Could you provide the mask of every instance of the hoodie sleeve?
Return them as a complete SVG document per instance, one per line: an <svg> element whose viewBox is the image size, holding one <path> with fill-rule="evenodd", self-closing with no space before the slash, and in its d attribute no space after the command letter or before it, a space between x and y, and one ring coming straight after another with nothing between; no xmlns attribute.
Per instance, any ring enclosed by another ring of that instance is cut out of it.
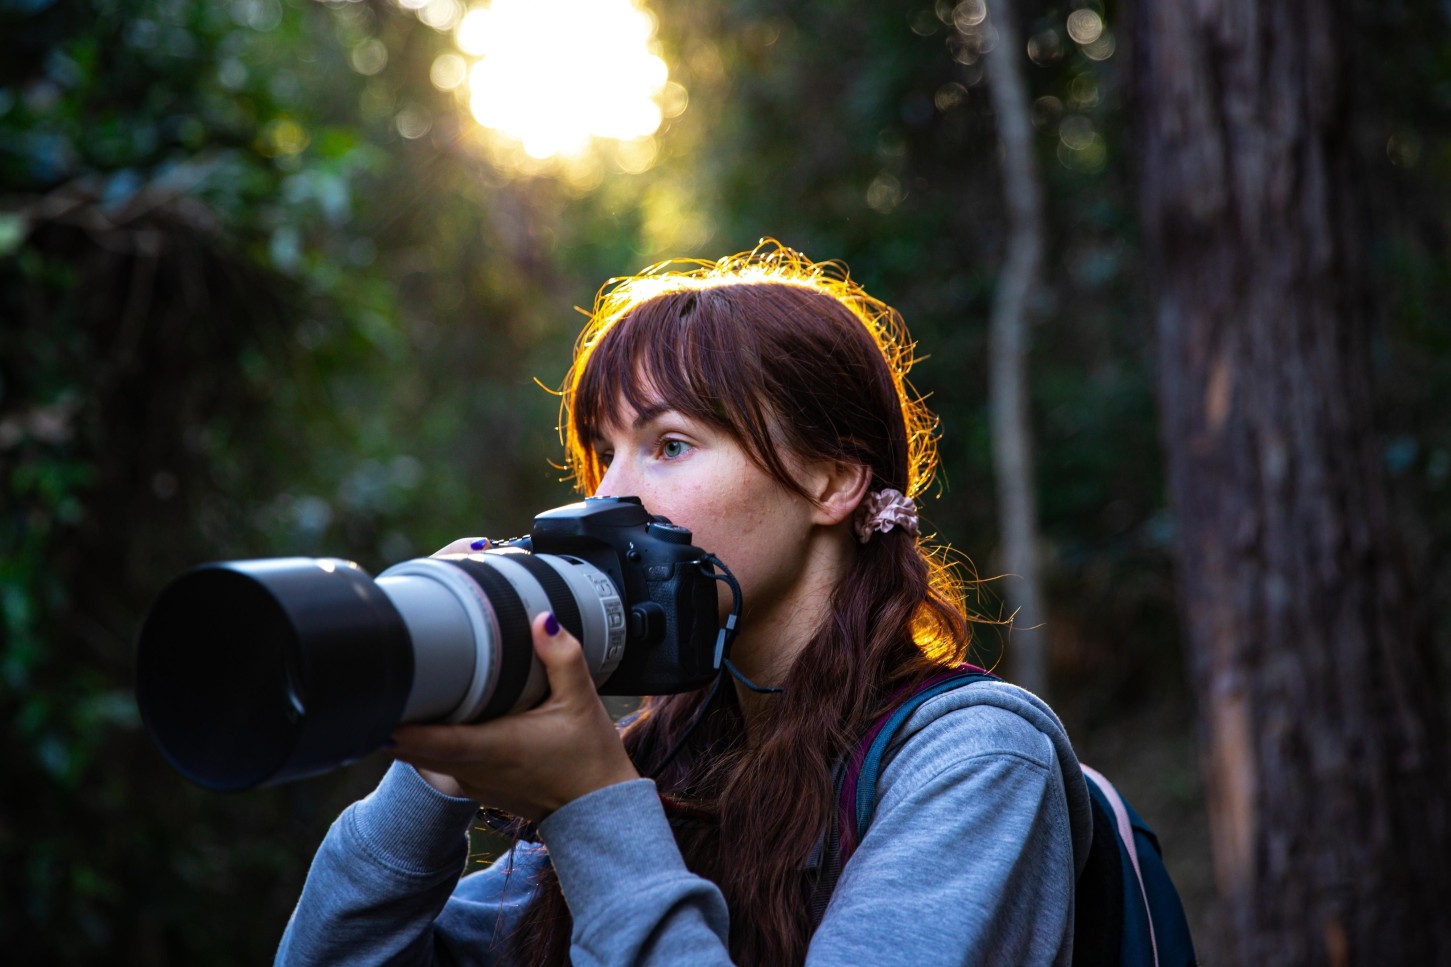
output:
<svg viewBox="0 0 1451 967"><path fill-rule="evenodd" d="M527 849L514 850L485 870L459 880L469 852L467 833L478 807L471 800L446 797L430 787L410 766L396 763L373 793L344 810L320 846L275 958L278 965L422 965L440 963L499 964L502 943L531 896L533 871L542 857Z"/></svg>
<svg viewBox="0 0 1451 967"><path fill-rule="evenodd" d="M728 964L729 922L725 903L717 886L687 871L651 781L636 780L595 791L560 808L539 826L544 847L519 848L489 869L460 879L473 803L439 796L407 766L395 766L375 793L343 813L319 851L277 958L281 964L504 964L503 943L532 898L538 872L552 860L572 916L571 959L576 965ZM1045 705L1016 707L1021 690L993 693L974 685L929 702L906 724L881 776L876 817L844 871L807 955L812 965L1069 964L1077 815L1066 777L1075 776L1086 811L1087 794L1067 740ZM981 695L1010 698L1009 707L970 704Z"/></svg>
<svg viewBox="0 0 1451 967"><path fill-rule="evenodd" d="M574 800L551 815L540 826L573 918L570 959L574 965L706 965L730 963L727 947L729 922L725 901L715 884L688 871L679 852L652 781L641 779L607 787Z"/></svg>
<svg viewBox="0 0 1451 967"><path fill-rule="evenodd" d="M509 963L509 937L534 896L540 873L552 860L574 919L571 959L574 964L726 964L727 910L718 887L686 870L651 780L639 780L599 789L564 806L541 824L540 834L549 847L523 844L484 870L459 878L467 857L467 831L477 808L472 801L443 796L427 785L411 767L395 763L376 791L343 812L320 846L276 957L277 965L496 965Z"/></svg>

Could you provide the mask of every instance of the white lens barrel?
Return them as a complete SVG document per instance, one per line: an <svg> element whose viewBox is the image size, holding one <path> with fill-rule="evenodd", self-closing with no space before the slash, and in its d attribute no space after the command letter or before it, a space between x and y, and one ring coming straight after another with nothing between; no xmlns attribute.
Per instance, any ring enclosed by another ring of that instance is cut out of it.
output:
<svg viewBox="0 0 1451 967"><path fill-rule="evenodd" d="M442 559L426 558L403 562L384 571L376 581L403 617L413 641L414 679L403 717L403 722L462 722L471 710L484 708L497 684L501 658L498 625L484 592L462 571Z"/></svg>
<svg viewBox="0 0 1451 967"><path fill-rule="evenodd" d="M624 656L627 632L626 610L617 588L607 575L597 567L574 557L548 554L535 555L564 578L580 608L584 639L581 643L596 686L602 685L615 671Z"/></svg>
<svg viewBox="0 0 1451 967"><path fill-rule="evenodd" d="M487 564L508 581L521 600L531 624L537 615L554 610L544 589L533 576L506 554L484 552L470 556L472 560ZM547 676L541 664L535 659L531 663L528 675L518 699L508 711L520 711L534 706L544 697L548 689ZM480 714L488 700L486 696L481 699L476 707L465 710L461 721L466 721ZM521 644L532 653L533 645L530 639Z"/></svg>
<svg viewBox="0 0 1451 967"><path fill-rule="evenodd" d="M414 677L402 721L463 723L477 719L491 703L500 680L505 649L529 649L529 674L508 712L526 709L538 703L548 691L547 675L532 653L532 641L503 642L496 610L477 581L446 557L409 560L384 571L376 581L403 618L413 643ZM575 557L541 554L530 556L559 575L578 610L581 624L581 645L594 682L598 687L614 673L624 655L627 632L626 606L610 578L598 568ZM517 559L523 551L490 551L466 556L474 564L487 566L517 594L529 621L542 612L557 611L543 585Z"/></svg>

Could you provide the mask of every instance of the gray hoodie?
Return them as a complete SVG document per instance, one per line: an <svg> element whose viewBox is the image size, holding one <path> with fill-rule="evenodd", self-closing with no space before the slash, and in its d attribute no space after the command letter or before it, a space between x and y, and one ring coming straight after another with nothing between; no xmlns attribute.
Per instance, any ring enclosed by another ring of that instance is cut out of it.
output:
<svg viewBox="0 0 1451 967"><path fill-rule="evenodd" d="M810 965L1069 965L1072 954L1074 881L1086 858L1092 827L1088 794L1075 756L1057 716L1034 695L1004 682L978 682L931 699L908 720L886 755L873 822L845 867L807 956ZM278 964L506 964L507 936L530 901L536 873L552 860L573 918L571 959L575 965L727 964L728 911L716 886L686 870L651 781L641 779L597 790L560 808L539 826L543 845L522 844L488 868L461 878L475 803L434 792L409 766L395 765L372 794L344 811L320 847L276 958Z"/></svg>

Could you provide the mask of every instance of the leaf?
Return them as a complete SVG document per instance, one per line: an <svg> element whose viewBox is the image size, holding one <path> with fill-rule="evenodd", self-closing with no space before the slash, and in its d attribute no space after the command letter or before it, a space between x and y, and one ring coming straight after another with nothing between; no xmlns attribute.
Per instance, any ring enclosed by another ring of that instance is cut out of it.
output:
<svg viewBox="0 0 1451 967"><path fill-rule="evenodd" d="M27 220L22 214L11 212L2 212L0 216L0 258L8 257L18 251L28 232Z"/></svg>

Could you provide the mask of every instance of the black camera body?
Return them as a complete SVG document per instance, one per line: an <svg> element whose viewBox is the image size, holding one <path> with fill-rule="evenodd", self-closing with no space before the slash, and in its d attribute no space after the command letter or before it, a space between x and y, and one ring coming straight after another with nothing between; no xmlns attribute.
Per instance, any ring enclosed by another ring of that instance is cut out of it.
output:
<svg viewBox="0 0 1451 967"><path fill-rule="evenodd" d="M335 559L289 558L209 563L179 576L157 597L140 633L137 650L137 698L144 724L162 753L181 774L208 789L235 790L280 783L330 770L377 749L402 722L478 722L531 707L547 694L547 679L533 652L531 621L547 610L579 641L598 690L615 695L667 694L705 686L720 671L720 607L714 558L692 544L691 532L650 514L635 497L592 498L539 514L529 536L501 543L483 552L416 559L393 566L373 580L354 563Z"/></svg>
<svg viewBox="0 0 1451 967"><path fill-rule="evenodd" d="M718 672L714 652L720 624L717 584L700 548L693 546L691 531L648 513L636 497L592 498L536 515L529 541L531 552L583 559L603 571L621 591L628 606L627 641L620 665L599 690L604 695L655 695L686 691L706 685Z"/></svg>

